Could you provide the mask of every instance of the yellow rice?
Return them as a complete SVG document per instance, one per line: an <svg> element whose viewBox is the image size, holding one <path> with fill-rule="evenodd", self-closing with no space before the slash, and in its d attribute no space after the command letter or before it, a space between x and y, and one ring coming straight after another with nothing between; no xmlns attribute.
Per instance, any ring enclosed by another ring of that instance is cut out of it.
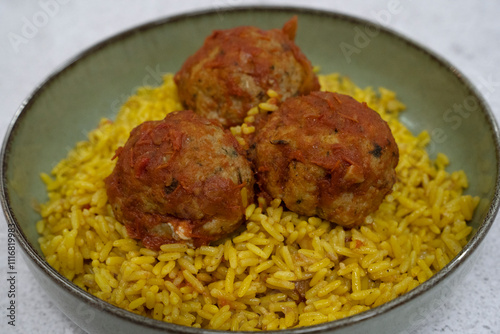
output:
<svg viewBox="0 0 500 334"><path fill-rule="evenodd" d="M41 220L37 224L41 248L49 264L84 290L114 305L151 318L188 326L226 330L272 330L312 325L353 315L385 303L411 290L440 270L461 250L472 230L466 223L472 216L479 198L461 194L468 184L464 171L446 172L448 160L442 153L432 162L424 149L431 139L425 131L414 137L398 120L398 114L405 106L396 99L395 93L385 89L358 88L351 81L336 74L320 76L321 88L351 95L360 101L365 101L389 123L400 149L400 161L397 169L398 181L377 212L368 217L364 226L349 231L315 217L304 217L284 210L279 200L273 200L268 207L262 199L246 209L246 226L240 233L217 244L193 249L181 244L163 245L160 251L153 251L142 247L140 242L128 238L125 227L115 219L107 199L103 179L111 173L115 162L111 160L117 147L124 144L132 128L145 121L163 119L166 113L181 109L172 75L166 75L162 86L155 88L142 88L124 104L115 121L102 119L98 128L89 133L88 140L80 143L49 174L42 174L50 200L40 207ZM248 133L254 130L244 124L233 132ZM248 112L248 118L260 112L257 106ZM267 111L274 106L266 102L259 107ZM300 295L295 286L303 287Z"/></svg>

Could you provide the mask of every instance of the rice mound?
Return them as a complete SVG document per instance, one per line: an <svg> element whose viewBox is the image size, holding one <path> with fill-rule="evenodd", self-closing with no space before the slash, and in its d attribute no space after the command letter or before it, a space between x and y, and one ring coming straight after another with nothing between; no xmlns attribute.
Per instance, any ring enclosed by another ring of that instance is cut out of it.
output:
<svg viewBox="0 0 500 334"><path fill-rule="evenodd" d="M360 228L346 229L315 217L304 217L285 210L276 198L268 206L262 198L246 208L246 224L238 233L213 245L193 249L181 244L162 245L160 252L144 248L139 241L128 238L125 227L115 219L107 200L104 179L112 172L115 162L112 158L116 148L123 145L134 127L147 120L163 119L166 113L182 109L172 75L168 74L159 88L143 87L123 105L115 121L103 119L97 128L89 133L87 141L78 143L50 174L41 174L47 188L49 200L39 208L42 219L37 222L40 246L49 264L82 289L116 306L147 317L187 326L225 330L271 330L307 326L351 316L387 302L409 291L428 279L459 253L473 229L465 223L471 218L480 198L461 194L467 186L467 177L463 171L446 172L448 158L440 153L433 162L424 149L431 139L425 131L415 137L397 118L404 107L393 92L380 87L377 92L370 88L361 89L339 74L319 75L322 89L350 95L359 101L364 101L388 122L400 150L400 160L396 172L399 179L376 213L369 216Z"/></svg>

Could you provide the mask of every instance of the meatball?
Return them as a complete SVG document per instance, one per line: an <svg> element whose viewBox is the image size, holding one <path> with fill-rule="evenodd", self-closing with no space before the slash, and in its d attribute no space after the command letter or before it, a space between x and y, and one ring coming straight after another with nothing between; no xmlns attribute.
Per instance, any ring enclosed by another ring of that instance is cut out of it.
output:
<svg viewBox="0 0 500 334"><path fill-rule="evenodd" d="M145 122L134 129L125 145L116 152L117 162L112 174L105 179L108 197L116 218L126 226L129 236L141 240L146 247L157 250L162 244L180 242L196 246L202 245L231 233L242 223L245 208L253 199L254 176L249 162L244 156L235 138L227 131L190 111L179 111L167 115L164 120Z"/></svg>
<svg viewBox="0 0 500 334"><path fill-rule="evenodd" d="M398 149L392 134L386 122L364 103L359 103L350 96L327 92L314 92L306 96L291 98L285 101L278 110L271 114L268 120L255 137L254 150L252 154L258 173L258 185L273 198L281 198L288 209L300 214L311 216L315 215L345 227L359 226L368 214L376 211L385 196L389 193L396 179L395 170L399 157Z"/></svg>
<svg viewBox="0 0 500 334"><path fill-rule="evenodd" d="M250 26L242 26L231 29L214 31L205 41L204 45L193 55L187 59L180 70L175 76L175 81L177 85L180 98L186 107L205 117L218 120L223 126L228 127L241 124L248 110L252 107L267 100L266 92L271 89L280 94L283 98L306 94L320 88L318 80L314 73L310 62L294 42L297 25L297 17L294 17L286 23L282 29L274 29L266 31Z"/></svg>

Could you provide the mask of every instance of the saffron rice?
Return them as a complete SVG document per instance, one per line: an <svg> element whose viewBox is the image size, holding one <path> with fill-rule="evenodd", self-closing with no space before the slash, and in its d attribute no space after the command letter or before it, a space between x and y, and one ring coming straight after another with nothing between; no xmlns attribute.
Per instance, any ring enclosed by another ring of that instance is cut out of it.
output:
<svg viewBox="0 0 500 334"><path fill-rule="evenodd" d="M162 120L168 112L182 109L172 75L166 75L162 86L155 88L142 88L124 104L114 121L102 119L97 129L89 133L88 140L80 143L48 174L40 176L46 184L49 200L39 208L42 219L37 224L41 248L49 264L84 290L116 306L147 317L187 326L225 330L273 330L312 325L353 315L385 303L411 290L440 270L461 250L472 230L465 222L471 219L479 198L461 194L467 186L467 177L463 171L447 172L448 159L442 153L432 162L424 149L431 139L426 131L414 136L398 119L398 113L405 108L393 92L380 87L377 92L370 88L361 89L344 77L333 75L319 75L322 89L348 94L360 101L365 101L387 121L399 146L400 160L397 169L398 180L376 213L369 216L362 227L346 230L315 217L304 217L285 210L277 198L268 205L261 199L246 208L246 226L238 234L212 245L193 249L181 244L162 245L160 252L144 248L139 241L128 238L125 227L115 219L108 203L103 179L111 173L115 162L111 160L116 148L124 144L132 128L147 120ZM271 90L269 101L250 110L245 121L251 124L254 115L264 110L273 110L276 96ZM245 140L239 135L251 133L254 129L245 123L231 130L243 145Z"/></svg>

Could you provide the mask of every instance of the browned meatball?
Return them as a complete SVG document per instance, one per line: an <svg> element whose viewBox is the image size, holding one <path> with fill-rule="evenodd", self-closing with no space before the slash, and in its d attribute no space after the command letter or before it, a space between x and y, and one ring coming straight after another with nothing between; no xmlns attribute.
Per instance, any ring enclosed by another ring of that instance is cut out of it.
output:
<svg viewBox="0 0 500 334"><path fill-rule="evenodd" d="M277 111L270 115L269 119L256 136L255 149L253 153L258 174L258 184L274 198L281 198L289 209L303 215L315 215L346 227L352 227L361 224L367 215L375 211L390 191L396 179L395 170L399 156L397 145L387 124L374 110L346 95L326 92L314 92L309 95L286 100Z"/></svg>
<svg viewBox="0 0 500 334"><path fill-rule="evenodd" d="M218 120L225 127L241 124L248 110L259 103L267 100L266 92L272 88L284 98L305 94L315 90L319 90L319 84L309 61L294 42L297 25L297 18L293 17L282 29L274 29L266 31L250 26L244 26L231 29L214 31L205 41L204 45L193 55L189 57L175 77L175 81L178 86L179 96L186 107L205 117Z"/></svg>
<svg viewBox="0 0 500 334"><path fill-rule="evenodd" d="M145 122L134 129L124 147L117 150L117 163L113 172L106 180L108 198L117 219L125 225L130 237L142 240L145 246L152 249L158 249L164 243L183 242L197 246L222 237L235 230L241 224L246 206L253 198L254 176L249 163L241 153L240 148L234 137L227 131L190 111L182 111L168 114L164 120Z"/></svg>

